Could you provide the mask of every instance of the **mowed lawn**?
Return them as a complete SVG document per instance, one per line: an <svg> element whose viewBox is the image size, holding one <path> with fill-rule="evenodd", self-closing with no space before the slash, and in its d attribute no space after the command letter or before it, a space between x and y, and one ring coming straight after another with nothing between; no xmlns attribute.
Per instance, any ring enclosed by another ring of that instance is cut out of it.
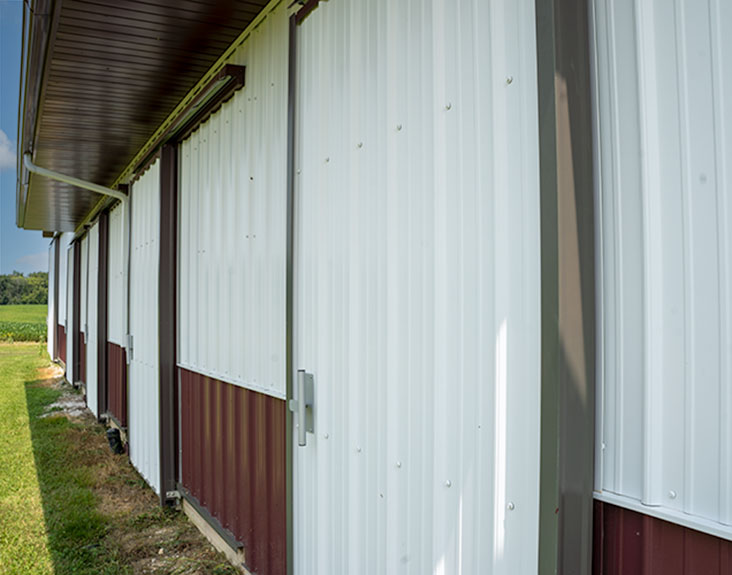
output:
<svg viewBox="0 0 732 575"><path fill-rule="evenodd" d="M47 313L47 307L44 303L39 305L33 304L26 305L0 305L0 341L41 341L45 340L47 331L46 319Z"/></svg>
<svg viewBox="0 0 732 575"><path fill-rule="evenodd" d="M0 344L0 439L0 522L0 574L53 573L53 566L47 540L42 500L35 464L26 398L25 382L36 380L37 369L46 364L38 343Z"/></svg>

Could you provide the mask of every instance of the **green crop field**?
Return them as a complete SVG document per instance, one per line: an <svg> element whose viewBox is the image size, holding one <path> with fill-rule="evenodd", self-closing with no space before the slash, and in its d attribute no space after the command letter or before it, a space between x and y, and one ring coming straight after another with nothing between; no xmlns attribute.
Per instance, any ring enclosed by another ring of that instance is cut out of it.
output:
<svg viewBox="0 0 732 575"><path fill-rule="evenodd" d="M26 305L0 305L0 341L45 341L47 333L46 319L47 313L47 307L44 303L39 305L33 304Z"/></svg>

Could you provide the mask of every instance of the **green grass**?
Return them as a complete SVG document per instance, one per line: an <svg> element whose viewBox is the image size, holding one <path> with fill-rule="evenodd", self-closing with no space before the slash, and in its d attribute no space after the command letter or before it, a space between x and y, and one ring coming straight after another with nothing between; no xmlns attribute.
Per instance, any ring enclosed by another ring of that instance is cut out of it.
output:
<svg viewBox="0 0 732 575"><path fill-rule="evenodd" d="M52 561L45 529L45 524L40 486L36 472L26 399L24 382L35 379L36 368L44 364L38 345L28 344L0 345L0 438L0 504L0 574L53 573Z"/></svg>
<svg viewBox="0 0 732 575"><path fill-rule="evenodd" d="M106 554L101 556L98 543L105 533L104 517L98 512L92 488L93 478L88 467L75 464L76 453L68 435L74 426L66 417L38 418L59 395L60 391L33 383L37 378L37 368L47 365L42 349L36 344L1 344L0 349L0 438L0 524L0 575L21 574L99 574L120 572Z"/></svg>
<svg viewBox="0 0 732 575"><path fill-rule="evenodd" d="M0 306L0 341L45 341L47 336L47 327L46 323L47 307L45 304L31 304L27 305L4 305Z"/></svg>

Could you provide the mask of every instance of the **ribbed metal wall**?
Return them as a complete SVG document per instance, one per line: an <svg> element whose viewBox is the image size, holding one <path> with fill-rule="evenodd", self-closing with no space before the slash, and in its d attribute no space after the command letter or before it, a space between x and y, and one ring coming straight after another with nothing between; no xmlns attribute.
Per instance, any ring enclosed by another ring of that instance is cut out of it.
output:
<svg viewBox="0 0 732 575"><path fill-rule="evenodd" d="M88 271L86 297L85 301L86 315L85 325L86 329L86 343L87 347L86 360L86 389L87 405L94 414L98 416L98 321L98 309L99 261L99 224L95 223L88 232Z"/></svg>
<svg viewBox="0 0 732 575"><path fill-rule="evenodd" d="M67 284L68 265L67 261L68 253L67 253L69 241L73 234L61 234L56 240L59 244L59 268L57 272L59 275L58 290L59 288L59 295L58 299L59 303L58 324L65 327L66 326Z"/></svg>
<svg viewBox="0 0 732 575"><path fill-rule="evenodd" d="M286 442L285 421L286 407L284 401L179 368L181 407L180 411L181 483L216 520L244 545L245 565L254 574L283 575L287 572L286 533Z"/></svg>
<svg viewBox="0 0 732 575"><path fill-rule="evenodd" d="M285 398L285 300L287 60L287 20L286 3L280 3L278 9L266 17L232 58L231 63L246 65L246 86L241 90L180 146L178 326L178 364L186 369L281 398Z"/></svg>
<svg viewBox="0 0 732 575"><path fill-rule="evenodd" d="M79 316L80 320L80 348L79 352L80 362L80 372L77 379L86 384L87 343L88 338L87 329L88 293L88 282L89 235L88 233L79 241L81 253L80 259L81 263L80 280L80 312Z"/></svg>
<svg viewBox="0 0 732 575"><path fill-rule="evenodd" d="M51 360L55 360L54 353L54 342L56 338L57 328L55 313L56 300L54 291L55 287L54 279L57 272L55 268L56 238L50 242L48 250L48 285L47 308L47 349L48 355Z"/></svg>
<svg viewBox="0 0 732 575"><path fill-rule="evenodd" d="M595 500L594 514L595 530L593 575L729 575L732 571L732 542L723 540L704 533L640 513Z"/></svg>
<svg viewBox="0 0 732 575"><path fill-rule="evenodd" d="M537 84L534 1L526 0L392 2L343 0L319 4L298 29L296 324L296 367L315 374L315 435L308 435L308 447L295 447L295 573L537 574L538 558L540 410L540 273Z"/></svg>
<svg viewBox="0 0 732 575"><path fill-rule="evenodd" d="M109 215L108 305L108 341L122 347L126 345L125 339L126 333L126 290L125 257L126 232L125 213L127 206L120 203L113 208Z"/></svg>
<svg viewBox="0 0 732 575"><path fill-rule="evenodd" d="M596 489L608 501L732 539L732 40L726 26L732 21L732 3L715 0L657 1L633 0L594 0L598 190L601 329Z"/></svg>
<svg viewBox="0 0 732 575"><path fill-rule="evenodd" d="M77 247L72 242L67 249L66 265L67 273L65 278L66 288L66 349L66 378L70 383L74 383L78 378L78 374L74 373L75 354L79 352L74 347L74 297L74 251Z"/></svg>
<svg viewBox="0 0 732 575"><path fill-rule="evenodd" d="M128 411L130 460L157 493L160 489L159 378L158 297L160 210L160 163L157 159L152 165L132 186L132 217L130 267L130 332L133 339L129 370L128 395L129 401Z"/></svg>

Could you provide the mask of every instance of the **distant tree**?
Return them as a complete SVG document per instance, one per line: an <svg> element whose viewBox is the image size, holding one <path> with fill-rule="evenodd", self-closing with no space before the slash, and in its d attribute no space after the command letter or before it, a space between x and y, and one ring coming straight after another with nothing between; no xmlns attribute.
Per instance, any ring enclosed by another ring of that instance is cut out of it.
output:
<svg viewBox="0 0 732 575"><path fill-rule="evenodd" d="M10 274L0 275L0 305L13 304L46 304L48 297L48 274L45 272L35 272L31 273L26 277L20 272L14 271Z"/></svg>

